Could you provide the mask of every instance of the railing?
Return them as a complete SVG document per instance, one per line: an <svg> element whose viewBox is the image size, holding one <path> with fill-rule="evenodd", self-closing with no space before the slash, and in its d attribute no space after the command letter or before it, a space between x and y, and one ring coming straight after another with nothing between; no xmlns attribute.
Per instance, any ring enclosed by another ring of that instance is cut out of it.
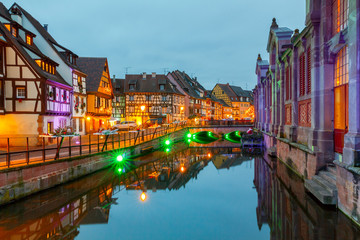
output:
<svg viewBox="0 0 360 240"><path fill-rule="evenodd" d="M212 127L227 126L235 126L233 127L240 126L253 126L254 124L253 120L199 120L190 126L193 127L197 127L208 126Z"/></svg>
<svg viewBox="0 0 360 240"><path fill-rule="evenodd" d="M107 151L115 150L133 146L146 142L159 137L165 136L175 131L183 129L188 126L184 124L171 124L155 128L150 128L139 131L134 131L118 132L112 135L97 135L91 134L72 137L22 137L0 138L0 169L17 167L37 163L53 161L58 159L81 156Z"/></svg>

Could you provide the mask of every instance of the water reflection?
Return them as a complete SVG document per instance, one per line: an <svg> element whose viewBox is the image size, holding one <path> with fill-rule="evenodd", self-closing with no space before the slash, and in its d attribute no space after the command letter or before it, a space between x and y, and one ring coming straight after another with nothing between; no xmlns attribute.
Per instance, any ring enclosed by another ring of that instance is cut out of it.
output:
<svg viewBox="0 0 360 240"><path fill-rule="evenodd" d="M112 168L35 195L24 200L0 209L0 240L22 239L118 239L120 235L125 239L267 239L277 240L300 239L316 240L331 239L360 239L358 228L342 214L333 209L324 208L306 194L301 179L279 162L262 158L260 149L221 148L215 147L189 148L187 144L176 144L170 152L160 151L135 159L133 167L120 174Z"/></svg>
<svg viewBox="0 0 360 240"><path fill-rule="evenodd" d="M305 189L301 178L287 169L285 165L278 160L255 158L255 173L254 182L258 195L258 205L256 212L259 229L266 225L270 227L270 240L284 240L293 239L316 240L327 240L336 239L341 240L360 239L360 232L358 227L344 215L335 209L323 207L305 192Z"/></svg>
<svg viewBox="0 0 360 240"><path fill-rule="evenodd" d="M116 196L122 191L138 191L138 198L133 201L147 202L149 198L148 191L155 192L164 190L171 191L185 188L187 183L192 179L196 179L199 173L212 162L217 169L222 169L237 166L246 161L251 161L251 157L247 155L243 156L239 148L188 148L186 144L176 144L172 153L162 152L156 152L137 159L134 163L136 167L123 174L119 174L113 169L99 172L66 185L60 186L33 196L0 209L0 239L8 240L13 239L75 239L80 232L80 225L107 224L109 221L110 211L114 205L118 205Z"/></svg>

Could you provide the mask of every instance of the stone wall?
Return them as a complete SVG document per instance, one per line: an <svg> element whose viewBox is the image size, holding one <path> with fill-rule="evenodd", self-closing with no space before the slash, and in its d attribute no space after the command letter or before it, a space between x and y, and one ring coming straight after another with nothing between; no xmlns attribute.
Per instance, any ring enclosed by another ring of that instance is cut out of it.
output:
<svg viewBox="0 0 360 240"><path fill-rule="evenodd" d="M337 162L337 177L336 181L338 192L338 208L350 218L359 224L360 220L360 212L359 205L360 201L359 194L360 184L359 179L360 181L360 175L354 171L355 167L351 172L351 166L349 170L342 164Z"/></svg>
<svg viewBox="0 0 360 240"><path fill-rule="evenodd" d="M269 154L276 153L277 158L278 158L290 168L297 173L303 178L307 179L311 179L322 166L317 165L317 158L314 152L311 151L301 144L291 143L286 139L278 138L265 134L264 135L264 142Z"/></svg>
<svg viewBox="0 0 360 240"><path fill-rule="evenodd" d="M92 154L87 156L76 157L57 161L35 164L22 167L0 170L0 205L8 203L38 192L79 178L110 166L113 157L110 150L108 152ZM129 147L124 150L132 155L136 155L141 154L142 149L152 146L154 149L161 148L163 137L162 137L137 145L134 147ZM182 140L187 130L183 129L173 133L168 136L173 141Z"/></svg>

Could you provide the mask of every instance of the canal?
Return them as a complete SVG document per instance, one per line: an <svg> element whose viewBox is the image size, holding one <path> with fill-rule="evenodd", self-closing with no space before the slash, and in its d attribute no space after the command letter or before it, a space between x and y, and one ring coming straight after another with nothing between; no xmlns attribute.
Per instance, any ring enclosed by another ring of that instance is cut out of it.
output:
<svg viewBox="0 0 360 240"><path fill-rule="evenodd" d="M360 232L355 224L334 208L324 208L305 192L302 181L297 175L287 169L280 161L263 156L259 149L250 149L246 151L233 146L217 144L190 147L186 144L175 144L171 149L165 149L131 160L124 159L129 165L119 167L119 163L115 159L112 167L75 181L37 194L7 206L0 208L0 240L21 239L194 239L258 239L262 240L303 239L319 240L338 239L360 239Z"/></svg>

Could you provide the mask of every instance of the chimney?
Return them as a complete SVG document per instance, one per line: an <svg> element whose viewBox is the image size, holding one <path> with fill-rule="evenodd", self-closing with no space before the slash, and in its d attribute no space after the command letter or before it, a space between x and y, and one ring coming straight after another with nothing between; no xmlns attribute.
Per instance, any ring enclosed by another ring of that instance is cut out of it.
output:
<svg viewBox="0 0 360 240"><path fill-rule="evenodd" d="M152 72L152 78L156 78L156 72Z"/></svg>
<svg viewBox="0 0 360 240"><path fill-rule="evenodd" d="M48 24L44 24L44 26L43 26L46 31L48 31Z"/></svg>
<svg viewBox="0 0 360 240"><path fill-rule="evenodd" d="M142 76L143 80L146 80L146 72L143 72L143 78Z"/></svg>

